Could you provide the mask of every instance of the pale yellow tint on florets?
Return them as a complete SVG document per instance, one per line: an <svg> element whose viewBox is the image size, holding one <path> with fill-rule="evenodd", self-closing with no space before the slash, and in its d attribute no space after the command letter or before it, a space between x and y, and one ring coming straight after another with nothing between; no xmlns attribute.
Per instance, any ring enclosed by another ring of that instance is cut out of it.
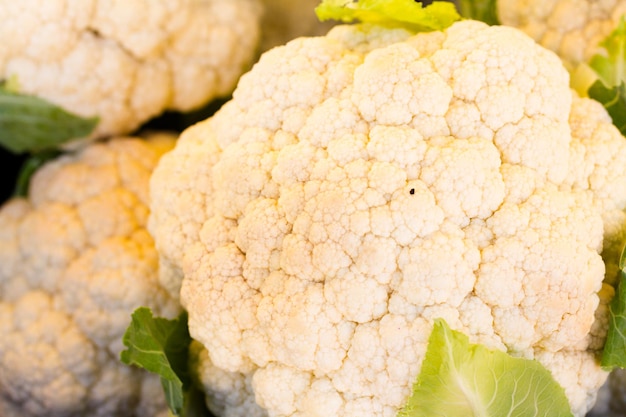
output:
<svg viewBox="0 0 626 417"><path fill-rule="evenodd" d="M79 152L66 154L44 165L32 178L28 198L13 197L0 208L0 327L3 336L0 340L0 415L9 417L64 416L155 416L166 411L158 378L137 368L133 369L119 361L123 336L133 311L139 306L149 306L158 314L168 316L176 315L180 307L158 283L158 259L153 240L146 230L149 197L148 180L159 158L174 146L174 135L154 134L149 139L121 137L88 145Z"/></svg>
<svg viewBox="0 0 626 417"><path fill-rule="evenodd" d="M603 241L615 242L624 201L624 178L606 166L626 159L623 139L600 106L571 95L569 77L559 58L517 29L464 20L441 32L413 34L406 31L363 25L340 25L323 37L298 39L264 54L252 70L242 77L232 99L213 117L184 131L175 148L161 160L151 180L152 200L149 225L161 257L162 279L188 310L191 335L209 352L198 356L209 405L220 398L216 411L235 416L251 405L241 397L254 395L258 408L254 415L291 416L395 416L406 400L421 365L433 319L442 318L476 342L543 362L564 388L576 416L585 416L607 375L594 359L606 333L606 302L613 294L604 287ZM218 383L220 372L231 375L227 388Z"/></svg>

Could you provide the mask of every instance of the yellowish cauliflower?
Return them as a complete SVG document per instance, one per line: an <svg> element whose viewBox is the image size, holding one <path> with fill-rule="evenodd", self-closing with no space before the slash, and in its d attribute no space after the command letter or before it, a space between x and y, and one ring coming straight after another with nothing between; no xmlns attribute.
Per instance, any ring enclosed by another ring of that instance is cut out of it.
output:
<svg viewBox="0 0 626 417"><path fill-rule="evenodd" d="M335 26L327 36L297 39L264 54L254 68L242 77L232 99L211 118L184 131L175 148L162 158L151 179L152 204L149 225L161 257L162 281L188 311L197 372L212 410L222 416L350 416L393 417L405 403L420 368L434 318L442 318L476 343L540 361L562 385L576 417L588 412L607 376L595 360L607 328L606 304L613 294L612 286L604 284L603 241L616 242L624 221L626 174L611 167L626 160L626 143L600 104L571 94L568 74L558 57L515 28L462 20L444 31L418 34L363 24Z"/></svg>
<svg viewBox="0 0 626 417"><path fill-rule="evenodd" d="M105 143L92 144L77 153L67 154L46 164L32 178L28 198L12 198L0 207L0 386L0 413L3 417L138 416L153 417L166 410L158 377L129 367L121 363L122 338L134 309L145 304L165 316L177 314L179 307L158 284L158 257L151 237L145 227L148 215L148 181L157 160L175 144L172 134L157 134L147 139L119 137Z"/></svg>
<svg viewBox="0 0 626 417"><path fill-rule="evenodd" d="M212 99L230 94L242 72L248 68L258 49L261 6L257 0L53 0L0 1L0 15L4 21L0 28L0 80L16 79L22 93L39 96L81 116L97 116L101 119L93 135L98 137L130 133L143 123L166 110L186 111L199 107Z"/></svg>
<svg viewBox="0 0 626 417"><path fill-rule="evenodd" d="M626 2L622 0L497 0L497 15L501 23L521 29L542 45L556 52L568 66L573 67L582 62L586 62L595 54L599 52L598 44L608 36L617 25L622 16L626 13Z"/></svg>

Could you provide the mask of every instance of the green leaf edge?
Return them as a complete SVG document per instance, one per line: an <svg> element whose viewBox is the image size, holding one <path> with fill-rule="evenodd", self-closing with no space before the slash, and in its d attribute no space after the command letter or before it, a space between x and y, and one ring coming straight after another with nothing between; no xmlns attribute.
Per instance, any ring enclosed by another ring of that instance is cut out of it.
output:
<svg viewBox="0 0 626 417"><path fill-rule="evenodd" d="M604 50L605 54L599 53L593 56L589 62L589 66L595 71L597 75L608 88L618 86L626 80L626 17L622 16L618 24L598 46Z"/></svg>
<svg viewBox="0 0 626 417"><path fill-rule="evenodd" d="M188 397L189 391L192 385L187 368L188 350L191 339L188 332L187 321L187 312L183 311L176 319L170 320L153 316L151 309L147 307L139 307L131 314L131 322L123 337L123 343L127 348L120 353L120 359L124 364L140 367L152 373L159 375L168 406L175 416L183 416ZM178 340L174 340L177 344L182 358L175 358L168 348L172 336L177 336ZM160 340L154 334L155 327L162 331L166 339ZM146 339L138 339L143 336L152 338L151 342L152 346L144 346ZM153 356L146 356L147 352L156 355L157 361L145 359ZM145 323L151 324L146 328Z"/></svg>
<svg viewBox="0 0 626 417"><path fill-rule="evenodd" d="M15 154L31 152L37 152L60 148L63 144L89 136L93 132L99 121L99 117L82 117L48 101L33 95L23 94L16 91L19 85L14 77L0 84L0 145Z"/></svg>
<svg viewBox="0 0 626 417"><path fill-rule="evenodd" d="M574 70L572 78L573 86L581 96L585 95L597 101L603 105L609 114L614 124L622 135L626 135L626 17L622 16L618 24L605 39L597 45L605 51L593 56L588 63L582 63ZM585 93L579 90L585 85L589 87Z"/></svg>
<svg viewBox="0 0 626 417"><path fill-rule="evenodd" d="M619 261L619 275L615 290L615 294L609 305L609 326L605 343L601 356L601 365L603 369L609 372L616 368L626 368L626 267L626 245L623 246Z"/></svg>
<svg viewBox="0 0 626 417"><path fill-rule="evenodd" d="M377 24L388 27L401 27L414 32L424 32L445 29L461 18L454 4L448 1L435 1L425 6L420 1L406 0L323 0L315 9L315 13L320 21L334 20L346 23L356 22Z"/></svg>
<svg viewBox="0 0 626 417"><path fill-rule="evenodd" d="M412 392L403 408L397 413L397 417L426 417L421 414L415 414L416 410L415 405L411 404L420 393L421 387L424 386L428 379L428 375L424 376L426 363L435 368L439 367L443 361L437 349L437 339L442 338L446 340L457 340L468 351L476 349L481 349L492 354L506 356L512 361L520 363L524 362L545 374L549 384L556 392L554 399L570 407L563 388L558 384L550 372L538 361L529 359L513 357L507 353L502 351L489 349L482 345L469 343L469 336L451 329L443 318L435 318L433 325L433 329L429 337L427 349L424 359L422 363L422 368L413 386ZM573 417L573 413L569 410L564 410L559 414L565 417ZM461 417L459 416L446 416L449 417ZM450 350L449 346L444 346ZM450 356L455 356L451 352Z"/></svg>
<svg viewBox="0 0 626 417"><path fill-rule="evenodd" d="M497 12L497 0L458 0L457 3L459 12L462 17L466 19L477 20L481 21L489 25L499 25L500 23Z"/></svg>

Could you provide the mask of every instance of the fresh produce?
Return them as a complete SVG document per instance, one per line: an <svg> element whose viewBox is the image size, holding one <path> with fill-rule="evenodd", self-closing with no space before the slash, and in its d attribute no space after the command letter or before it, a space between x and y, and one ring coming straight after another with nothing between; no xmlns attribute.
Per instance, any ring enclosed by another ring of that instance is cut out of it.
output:
<svg viewBox="0 0 626 417"><path fill-rule="evenodd" d="M626 47L626 2L615 0L601 2L588 0L574 1L552 0L548 1L492 0L458 0L458 6L464 17L483 21L489 24L501 24L519 28L532 37L543 46L556 52L561 58L564 64L571 74L571 84L580 95L590 97L604 104L622 134L626 134L626 92L624 62Z"/></svg>
<svg viewBox="0 0 626 417"><path fill-rule="evenodd" d="M525 31L543 45L557 52L571 73L571 84L582 97L590 97L603 104L615 125L622 133L626 133L626 52L626 3L620 1L598 2L582 0L574 2L560 1L538 2L522 2L506 0L493 0L477 1L461 0L459 4L461 12L467 17L479 19L492 24L500 23L515 26ZM610 330L601 363L607 369L612 371L605 386L601 389L600 398L589 414L590 417L612 417L625 415L626 386L623 382L626 377L626 364L624 357L626 342L624 335L626 328L626 293L624 269L625 256L622 251L626 242L626 235L622 232L608 234L615 237L605 243L603 254L607 268L607 281L614 287L619 287L610 308ZM617 215L614 220L608 221L605 227L617 229L623 226L623 220ZM620 170L619 165L615 165L613 170ZM620 193L621 189L615 189L614 193ZM623 264L618 267L617 259ZM595 140L602 141L598 136Z"/></svg>
<svg viewBox="0 0 626 417"><path fill-rule="evenodd" d="M204 395L190 371L193 360L192 356L193 346L198 344L190 338L188 326L187 314L184 310L178 317L171 319L160 317L154 317L150 308L140 307L133 312L131 324L125 333L123 339L124 345L128 348L120 353L120 358L123 363L143 368L159 376L161 381L169 409L176 416L194 417L211 416L206 406Z"/></svg>
<svg viewBox="0 0 626 417"><path fill-rule="evenodd" d="M585 415L609 373L596 360L604 347L619 255L606 269L601 254L609 259L624 238L626 195L626 142L600 102L578 96L569 88L569 75L558 56L516 28L458 19L451 4L437 3L425 9L413 1L323 2L316 11L322 18L364 23L337 25L325 36L300 38L266 52L240 80L232 98L214 116L185 130L174 148L161 159L152 176L149 227L159 252L162 282L188 313L195 378L203 385L209 408L218 416L395 416L407 403L425 357L434 322L441 319L471 342L545 367L563 391L570 409L555 415ZM494 401L507 401L493 392Z"/></svg>
<svg viewBox="0 0 626 417"><path fill-rule="evenodd" d="M0 145L15 154L21 154L27 152L40 152L54 150L60 147L68 140L85 137L91 134L99 121L99 117L87 118L81 117L67 111L61 107L34 96L26 95L18 93L19 87L14 83L6 82L0 84Z"/></svg>
<svg viewBox="0 0 626 417"><path fill-rule="evenodd" d="M199 107L216 98L230 94L242 72L247 69L255 57L260 37L259 28L262 9L258 0L178 0L156 1L135 0L101 1L96 0L48 1L23 0L18 2L0 1L0 13L4 22L0 27L0 81L11 82L21 94L37 96L83 117L97 117L99 121L89 138L128 134L150 119L168 110L188 111Z"/></svg>
<svg viewBox="0 0 626 417"><path fill-rule="evenodd" d="M168 317L177 315L181 307L158 285L158 257L151 237L146 229L149 197L148 184L150 175L159 158L174 145L175 136L168 133L151 133L147 138L119 137L103 142L94 142L76 152L68 152L44 164L32 177L27 197L12 197L0 207L0 330L0 413L3 417L138 416L152 417L168 414L158 377L124 365L119 359L129 314L139 306L149 306L157 314Z"/></svg>
<svg viewBox="0 0 626 417"><path fill-rule="evenodd" d="M573 71L571 84L581 96L588 96L602 103L611 116L614 123L622 133L626 135L626 86L624 82L626 78L626 69L623 65L626 61L626 21L624 17L607 38L600 43L599 47L602 52L595 55L586 63L579 64Z"/></svg>
<svg viewBox="0 0 626 417"><path fill-rule="evenodd" d="M621 18L626 12L626 2L619 0L596 1L589 0L478 0L477 3L494 3L498 21L502 24L516 27L522 30L542 45L556 52L564 61L568 67L573 67L582 62L586 62L599 52L598 46L618 24ZM459 0L463 3L472 3L472 0Z"/></svg>
<svg viewBox="0 0 626 417"><path fill-rule="evenodd" d="M609 307L610 324L606 344L601 360L601 365L611 371L607 381L599 391L598 400L587 417L619 417L626 414L626 363L623 358L626 351L626 339L625 335L626 327L626 247L625 245L620 258L620 271L616 294L613 298Z"/></svg>
<svg viewBox="0 0 626 417"><path fill-rule="evenodd" d="M554 380L549 371L537 361L513 357L499 350L490 350L481 345L470 344L466 335L450 329L443 319L436 319L428 342L428 346L412 396L397 416L402 417L461 416L514 416L523 417L530 416L571 417L567 400L563 394L563 389Z"/></svg>
<svg viewBox="0 0 626 417"><path fill-rule="evenodd" d="M398 417L429 417L436 415L454 417L507 415L517 417L535 416L572 417L568 401L561 386L555 381L550 372L536 360L517 358L497 349L489 349L482 345L469 343L468 337L462 333L450 329L444 319L435 319L419 375L413 387L413 391L405 406L398 412ZM205 398L190 374L190 368L207 365L206 350L189 336L186 311L175 319L154 318L150 309L142 307L133 312L131 324L124 337L124 342L128 349L122 352L121 358L125 363L141 367L160 376L169 407L175 416L212 416L202 402ZM257 414L258 408L254 401L253 393L241 387L239 379L215 368L203 368L200 372L211 377L211 383L222 388L206 401L239 403L235 415L247 416Z"/></svg>
<svg viewBox="0 0 626 417"><path fill-rule="evenodd" d="M207 405L217 416L316 415L432 416L516 415L582 416L600 395L594 416L616 415L622 407L623 355L626 301L623 266L617 263L626 239L624 145L618 130L623 93L621 64L619 28L596 49L602 57L576 64L597 86L602 81L604 98L583 87L580 97L569 91L554 56L516 31L460 21L451 6L437 3L426 9L411 0L323 1L314 18L313 7L281 0L241 1L252 25L237 33L258 52L272 48L242 80L234 96L217 115L187 130L152 179L155 212L150 219L160 252L145 227L149 214L147 182L159 158L174 146L173 137L144 139L120 137L56 156L64 139L100 138L104 115L80 109L104 108L125 94L124 106L153 100L158 91L145 88L132 100L128 89L140 78L106 78L101 51L116 50L144 69L156 54L139 58L134 48L167 38L198 47L202 42L192 36L209 1L176 0L166 4L116 3L105 12L96 2L46 5L0 5L9 16L29 18L29 25L0 24L0 35L20 38L0 52L0 143L17 153L37 151L27 162L36 173L32 183L24 170L16 189L23 194L0 205L0 323L6 337L0 341L0 416L163 416L205 416ZM70 91L92 91L91 104L74 108L29 88L32 78L40 86L54 74L69 74L69 67L83 68ZM181 96L200 97L198 62L170 53L156 60L178 70L162 84L173 98L176 75L192 81ZM494 1L460 2L460 9L495 24ZM92 38L94 60L87 66L49 56L76 56L86 38ZM169 104L124 130L128 133L163 110L195 110L199 105L176 107ZM237 40L221 51L254 54ZM6 58L10 68L28 69L23 73L3 72ZM195 58L215 52L207 42ZM126 19L138 7L145 19ZM236 5L227 1L211 18ZM238 78L254 58L240 65ZM155 393L164 386L166 399Z"/></svg>

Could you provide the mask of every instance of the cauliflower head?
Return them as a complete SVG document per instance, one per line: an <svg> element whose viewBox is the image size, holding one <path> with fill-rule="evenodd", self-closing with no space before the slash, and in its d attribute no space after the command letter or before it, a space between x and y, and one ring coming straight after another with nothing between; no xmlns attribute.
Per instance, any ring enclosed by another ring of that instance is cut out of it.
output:
<svg viewBox="0 0 626 417"><path fill-rule="evenodd" d="M148 139L119 137L104 143L93 143L78 152L65 154L43 166L32 178L28 198L12 198L0 207L0 327L3 335L0 341L0 416L154 416L167 410L164 401L154 400L162 397L159 379L138 369L132 369L119 360L124 335L132 310L146 304L165 316L176 314L180 307L158 284L158 257L151 237L146 230L149 176L161 155L174 145L174 135L153 133Z"/></svg>
<svg viewBox="0 0 626 417"><path fill-rule="evenodd" d="M605 0L599 1L589 0L498 0L496 6L498 19L502 24L516 27L524 31L542 45L556 52L571 68L582 62L587 62L594 55L599 52L598 45L617 25L622 16L626 13L626 3L620 0Z"/></svg>
<svg viewBox="0 0 626 417"><path fill-rule="evenodd" d="M0 79L16 79L21 93L37 95L81 116L98 116L100 121L92 135L96 137L128 134L146 121L166 110L186 111L197 108L215 98L230 94L242 72L246 70L255 56L258 45L261 8L257 0L162 0L158 1L134 0L101 1L95 0L57 0L51 1L28 0L18 2L0 1L0 13L6 22L0 26L0 39L4 40L0 53Z"/></svg>
<svg viewBox="0 0 626 417"><path fill-rule="evenodd" d="M148 224L161 258L161 280L188 310L191 336L204 347L195 353L197 372L213 411L223 416L395 416L406 401L421 365L434 318L442 318L476 343L542 362L563 387L576 416L584 416L607 376L595 360L606 333L606 306L614 291L604 280L603 243L621 232L626 176L609 168L626 159L625 141L599 103L572 94L567 71L557 56L517 29L465 20L444 30L419 34L364 24L335 26L327 36L297 39L267 52L241 80L231 99L212 117L185 130L174 148L161 159L151 179L152 204Z"/></svg>

